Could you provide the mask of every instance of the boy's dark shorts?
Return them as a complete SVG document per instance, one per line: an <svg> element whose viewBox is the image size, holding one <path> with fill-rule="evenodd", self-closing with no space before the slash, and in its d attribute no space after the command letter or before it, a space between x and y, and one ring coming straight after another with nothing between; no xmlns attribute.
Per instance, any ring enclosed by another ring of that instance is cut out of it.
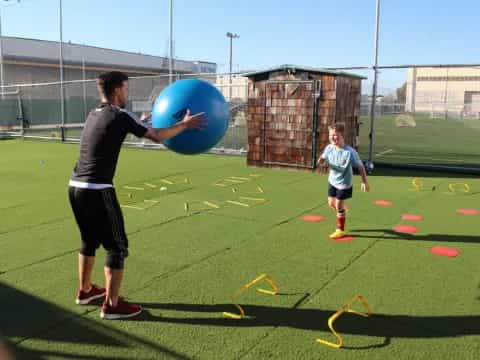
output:
<svg viewBox="0 0 480 360"><path fill-rule="evenodd" d="M329 197L333 197L339 200L345 200L351 198L353 194L353 186L349 188L345 189L338 189L329 183L328 186L328 195Z"/></svg>

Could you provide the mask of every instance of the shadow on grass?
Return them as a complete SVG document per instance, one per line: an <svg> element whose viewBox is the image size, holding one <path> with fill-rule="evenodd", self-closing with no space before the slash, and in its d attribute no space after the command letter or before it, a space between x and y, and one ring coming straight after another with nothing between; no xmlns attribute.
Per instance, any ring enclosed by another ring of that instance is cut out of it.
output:
<svg viewBox="0 0 480 360"><path fill-rule="evenodd" d="M248 317L240 320L226 318L222 316L222 311L236 311L232 304L218 304L214 305L198 304L166 303L143 303L142 306L147 310L138 318L130 321L148 321L198 326L239 327L287 327L295 329L318 331L318 336L323 338L334 337L321 332L331 333L328 327L328 318L336 311L328 310L303 308L299 309L256 305L242 305ZM345 349L370 349L388 346L393 338L443 338L472 335L480 335L480 315L452 316L418 316L390 314L375 314L368 318L361 317L350 314L345 314L335 321L335 330L342 334L359 335L385 338L382 343L358 347L345 347ZM150 313L148 309L172 310L181 312L200 313L200 316L177 317L157 316Z"/></svg>
<svg viewBox="0 0 480 360"><path fill-rule="evenodd" d="M0 318L0 331L5 338L8 347L13 353L16 359L40 359L52 358L75 359L110 360L119 359L115 356L109 356L107 350L101 355L92 351L88 354L73 350L69 352L64 350L69 342L77 350L82 345L86 347L122 348L126 355L123 359L128 358L128 351L139 346L149 349L149 359L152 352L158 354L158 358L167 357L177 359L190 359L187 356L153 342L119 330L97 321L89 319L84 316L90 307L86 307L81 314L71 312L42 299L31 295L0 282L0 306L2 310ZM43 344L50 343L49 349L38 349L33 346L25 346L24 342L30 340L40 340ZM50 345L58 342L58 347ZM96 306L94 311L99 311Z"/></svg>
<svg viewBox="0 0 480 360"><path fill-rule="evenodd" d="M480 243L480 235L461 235L439 234L433 234L417 235L405 233L400 233L395 231L391 229L352 229L349 234L353 236L372 239L397 240L425 241L438 242L465 243ZM385 235L370 235L370 233L376 233L383 232Z"/></svg>

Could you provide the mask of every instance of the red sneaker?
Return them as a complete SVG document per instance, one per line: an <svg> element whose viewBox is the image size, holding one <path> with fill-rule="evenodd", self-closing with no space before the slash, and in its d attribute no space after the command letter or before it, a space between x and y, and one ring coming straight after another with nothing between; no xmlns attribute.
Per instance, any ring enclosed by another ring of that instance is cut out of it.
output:
<svg viewBox="0 0 480 360"><path fill-rule="evenodd" d="M106 289L105 288L101 288L97 286L92 284L89 292L85 292L81 290L78 291L76 299L76 304L82 305L86 305L90 303L91 301L104 297L106 293Z"/></svg>
<svg viewBox="0 0 480 360"><path fill-rule="evenodd" d="M120 297L118 300L117 306L114 307L109 305L105 302L103 303L102 308L100 315L101 318L109 320L119 319L126 318L130 318L136 316L142 312L142 308L140 305L132 304L126 301Z"/></svg>

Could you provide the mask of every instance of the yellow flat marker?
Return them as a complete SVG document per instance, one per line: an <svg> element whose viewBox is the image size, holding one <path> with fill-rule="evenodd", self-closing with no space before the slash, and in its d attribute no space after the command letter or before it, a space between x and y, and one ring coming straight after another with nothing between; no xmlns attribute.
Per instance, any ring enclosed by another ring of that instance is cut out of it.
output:
<svg viewBox="0 0 480 360"><path fill-rule="evenodd" d="M226 201L226 202L231 204L245 207L250 207L250 205L245 203L229 200Z"/></svg>
<svg viewBox="0 0 480 360"><path fill-rule="evenodd" d="M224 184L220 182L217 182L212 185L222 187L227 187L231 185Z"/></svg>
<svg viewBox="0 0 480 360"><path fill-rule="evenodd" d="M243 286L239 290L235 291L232 297L232 303L239 311L239 313L223 312L223 316L233 319L240 319L245 318L246 314L243 308L238 302L238 298L251 287L256 284L263 280L264 280L271 286L271 290L261 289L263 288L256 288L257 292L264 294L273 296L278 294L278 288L273 279L269 275L264 273L258 276L254 279Z"/></svg>
<svg viewBox="0 0 480 360"><path fill-rule="evenodd" d="M124 186L125 189L134 190L144 191L144 188L131 186Z"/></svg>
<svg viewBox="0 0 480 360"><path fill-rule="evenodd" d="M207 201L204 201L203 203L208 206L212 208L218 209L219 207L220 209L220 206L211 202Z"/></svg>
<svg viewBox="0 0 480 360"><path fill-rule="evenodd" d="M250 181L251 179L243 177L231 176L228 178L235 180L246 181Z"/></svg>
<svg viewBox="0 0 480 360"><path fill-rule="evenodd" d="M143 184L151 188L156 188L157 186L153 184L147 183L145 183Z"/></svg>
<svg viewBox="0 0 480 360"><path fill-rule="evenodd" d="M171 185L175 184L171 181L166 179L161 179L160 181L167 184Z"/></svg>
<svg viewBox="0 0 480 360"><path fill-rule="evenodd" d="M330 317L328 321L328 325L333 335L337 338L338 342L334 343L329 341L318 338L315 341L323 345L338 349L343 346L344 340L342 336L337 332L335 330L333 326L334 322L344 313L350 313L358 315L364 317L371 317L372 313L368 304L364 297L360 295L356 295L349 302L344 305L334 314ZM366 313L359 312L351 308L351 305L357 300L364 306L367 311Z"/></svg>
<svg viewBox="0 0 480 360"><path fill-rule="evenodd" d="M184 203L184 207L185 211L203 211L210 210L213 208L220 208L220 206L210 202L208 206L207 201L194 201L192 202L186 202ZM199 209L198 206L193 206L196 204L200 204L205 205L201 207Z"/></svg>
<svg viewBox="0 0 480 360"><path fill-rule="evenodd" d="M244 182L245 181L238 180L227 178L222 180L225 182L237 184L243 184Z"/></svg>
<svg viewBox="0 0 480 360"><path fill-rule="evenodd" d="M146 202L153 203L156 204L160 202L156 200L155 200L147 199L143 201Z"/></svg>
<svg viewBox="0 0 480 360"><path fill-rule="evenodd" d="M129 205L120 205L122 208L126 208L138 210L145 210L145 208L135 206Z"/></svg>
<svg viewBox="0 0 480 360"><path fill-rule="evenodd" d="M251 174L248 176L256 178L263 176L259 174Z"/></svg>
<svg viewBox="0 0 480 360"><path fill-rule="evenodd" d="M239 199L245 200L258 201L263 202L267 201L266 199L262 198L256 198L248 197L240 196Z"/></svg>

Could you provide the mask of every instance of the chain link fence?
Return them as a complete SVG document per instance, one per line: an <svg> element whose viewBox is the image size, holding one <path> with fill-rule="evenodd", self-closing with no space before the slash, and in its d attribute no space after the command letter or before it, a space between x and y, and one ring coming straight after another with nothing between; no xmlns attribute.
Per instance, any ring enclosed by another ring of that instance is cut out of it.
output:
<svg viewBox="0 0 480 360"><path fill-rule="evenodd" d="M417 166L480 171L480 147L477 142L480 137L480 66L462 66L454 64L428 67L417 65L379 68L378 95L374 102L370 96L373 82L372 69L368 67L348 69L366 77L362 85L362 94L359 139L359 151L363 159L368 159L372 148L372 160L378 164ZM53 140L62 140L62 118L60 110L60 85L56 83L7 86L0 93L0 136L21 136ZM247 150L247 79L236 74L231 80L229 75L207 74L177 75L175 79L198 78L212 83L223 93L229 105L230 115L228 132L224 138L212 151L221 153L244 154ZM79 141L87 113L98 104L95 80L65 82L64 87L65 99L64 136L67 141ZM132 78L129 82L130 98L127 108L140 117L151 108L156 97L169 83L168 75ZM136 146L159 146L148 141L130 136L126 143ZM372 128L372 104L375 108L375 121Z"/></svg>
<svg viewBox="0 0 480 360"><path fill-rule="evenodd" d="M60 96L61 87L59 83L34 84L10 86L5 86L0 93L0 134L4 136L20 136L39 139L62 140L62 130L64 139L68 141L79 141L85 120L90 110L98 105L99 99L97 93L95 79L85 81L72 81L64 83L65 104L64 127L62 123ZM246 153L247 143L246 111L247 107L247 79L235 75L235 82L230 86L228 75L206 74L194 74L192 75L176 75L175 80L194 78L205 80L215 85L223 94L227 100L230 111L229 127L224 139L211 151L237 154ZM139 117L149 112L156 98L169 83L169 75L129 78L129 101L126 108ZM130 136L126 140L126 144L140 146L163 146Z"/></svg>

